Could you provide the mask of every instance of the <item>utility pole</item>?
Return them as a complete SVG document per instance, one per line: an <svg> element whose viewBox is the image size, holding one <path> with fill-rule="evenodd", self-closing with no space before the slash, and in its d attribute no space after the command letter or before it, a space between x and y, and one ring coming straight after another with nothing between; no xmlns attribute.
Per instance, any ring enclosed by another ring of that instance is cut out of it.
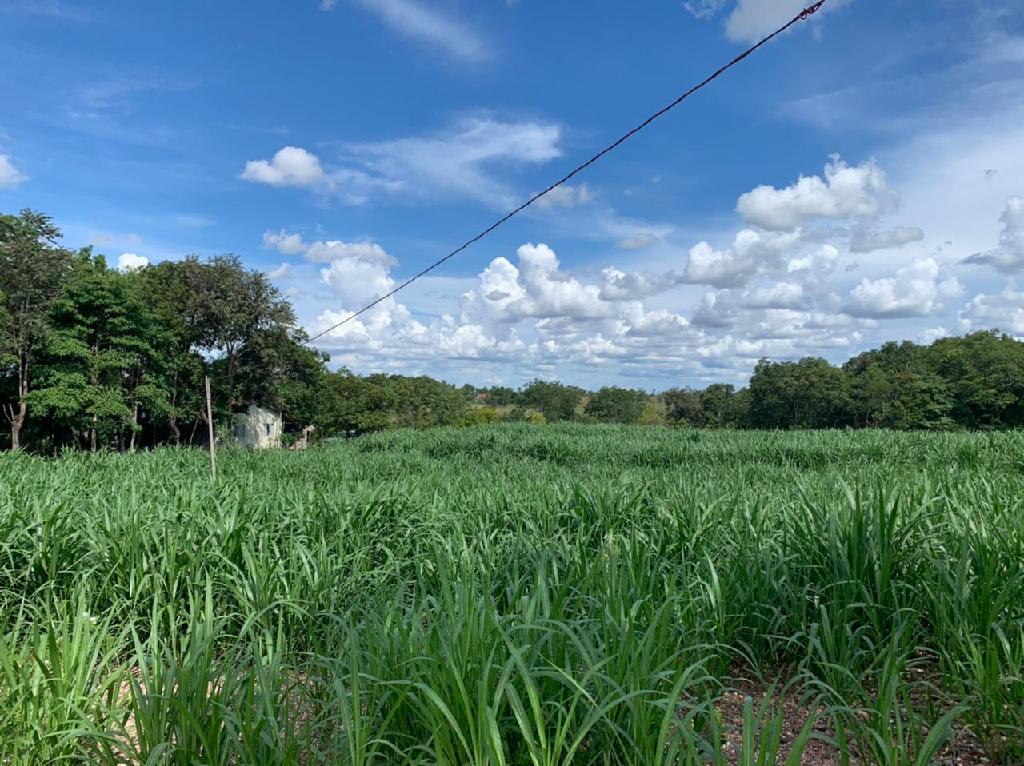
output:
<svg viewBox="0 0 1024 766"><path fill-rule="evenodd" d="M211 476L214 481L216 480L216 450L213 419L212 414L211 393L209 377L205 376L206 411L208 424L210 462Z"/></svg>

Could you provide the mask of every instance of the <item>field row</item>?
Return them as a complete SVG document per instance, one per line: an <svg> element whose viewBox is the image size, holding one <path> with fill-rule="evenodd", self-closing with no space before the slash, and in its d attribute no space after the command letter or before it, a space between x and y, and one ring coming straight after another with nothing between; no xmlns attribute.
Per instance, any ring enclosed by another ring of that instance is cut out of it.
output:
<svg viewBox="0 0 1024 766"><path fill-rule="evenodd" d="M166 450L130 455L78 455L55 462L21 455L0 458L0 748L9 763L306 763L569 764L839 763L1022 762L1024 758L1024 436L1016 434L773 433L693 433L661 429L524 425L382 434L298 453L225 453L218 483L210 482L200 451Z"/></svg>

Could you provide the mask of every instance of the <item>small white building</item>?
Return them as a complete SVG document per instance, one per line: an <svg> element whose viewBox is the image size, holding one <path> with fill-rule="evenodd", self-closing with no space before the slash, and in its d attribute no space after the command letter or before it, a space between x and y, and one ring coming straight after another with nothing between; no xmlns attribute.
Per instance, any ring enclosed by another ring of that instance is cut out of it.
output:
<svg viewBox="0 0 1024 766"><path fill-rule="evenodd" d="M251 404L246 413L236 414L234 420L234 438L239 445L254 449L281 448L282 444L283 421L280 413Z"/></svg>

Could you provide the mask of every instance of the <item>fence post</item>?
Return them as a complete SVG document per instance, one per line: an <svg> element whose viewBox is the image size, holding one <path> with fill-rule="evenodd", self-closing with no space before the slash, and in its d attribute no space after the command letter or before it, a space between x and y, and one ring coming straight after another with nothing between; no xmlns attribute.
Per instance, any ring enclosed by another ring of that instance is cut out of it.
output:
<svg viewBox="0 0 1024 766"><path fill-rule="evenodd" d="M205 383L206 409L207 416L209 439L209 446L211 477L215 481L217 476L216 469L216 450L214 428L212 413L211 394L209 377L205 376Z"/></svg>

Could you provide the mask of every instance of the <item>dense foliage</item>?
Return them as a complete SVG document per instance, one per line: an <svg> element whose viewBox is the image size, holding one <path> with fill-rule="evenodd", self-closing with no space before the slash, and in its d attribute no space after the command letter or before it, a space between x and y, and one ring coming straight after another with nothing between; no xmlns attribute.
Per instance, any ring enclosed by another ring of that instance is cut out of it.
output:
<svg viewBox="0 0 1024 766"><path fill-rule="evenodd" d="M0 455L0 750L4 763L295 764L770 764L778 747L792 748L794 765L804 745L855 754L858 763L925 766L943 746L943 763L978 763L978 747L995 763L1022 763L1024 752L1024 441L1018 433L919 434L883 432L735 433L646 428L523 425L385 433L298 453L226 451L217 484L209 480L200 452L170 449L134 454L78 454L59 462L23 455ZM781 688L762 705L758 695L739 718L722 713L740 676L762 691L777 677L812 716L784 739ZM812 728L831 743L806 744Z"/></svg>
<svg viewBox="0 0 1024 766"><path fill-rule="evenodd" d="M45 216L26 210L19 216L0 216L0 402L9 425L6 441L14 449L25 446L39 452L54 452L66 447L101 447L134 448L136 444L191 443L206 415L201 393L205 374L213 380L216 412L221 420L245 403L255 401L280 409L295 420L309 414L309 389L318 385L324 359L305 347L291 307L263 273L245 270L236 256L218 256L204 261L194 256L123 273L109 267L104 258L87 249L74 253L59 247L59 232Z"/></svg>
<svg viewBox="0 0 1024 766"><path fill-rule="evenodd" d="M89 249L73 253L59 246L60 232L46 216L27 210L16 216L0 216L0 409L8 426L0 435L0 446L53 455L66 448L115 449L201 443L206 437L203 378L212 379L215 422L223 430L233 415L252 402L282 412L287 432L314 425L317 438L403 427L493 423L501 420L550 423L563 421L726 428L880 428L933 430L1017 428L1024 424L1024 343L994 331L940 340L930 346L890 343L836 367L817 357L791 362L761 361L745 389L719 383L702 390L675 389L659 394L610 386L591 392L554 381L535 380L520 389L456 387L432 379L388 375L354 376L346 370L328 371L325 356L307 347L290 304L261 272L246 270L236 256L187 257L121 273Z"/></svg>
<svg viewBox="0 0 1024 766"><path fill-rule="evenodd" d="M474 390L478 398L489 405L530 407L543 414L547 421L566 420L630 424L670 424L704 428L803 429L840 428L884 428L902 430L996 429L1024 427L1024 343L994 331L941 339L928 346L891 342L859 355L837 368L821 358L808 357L794 362L761 361L756 367L747 388L738 390L729 384L715 384L703 389L671 389L660 394L610 387L591 393L552 382L537 381L517 392L504 388Z"/></svg>

